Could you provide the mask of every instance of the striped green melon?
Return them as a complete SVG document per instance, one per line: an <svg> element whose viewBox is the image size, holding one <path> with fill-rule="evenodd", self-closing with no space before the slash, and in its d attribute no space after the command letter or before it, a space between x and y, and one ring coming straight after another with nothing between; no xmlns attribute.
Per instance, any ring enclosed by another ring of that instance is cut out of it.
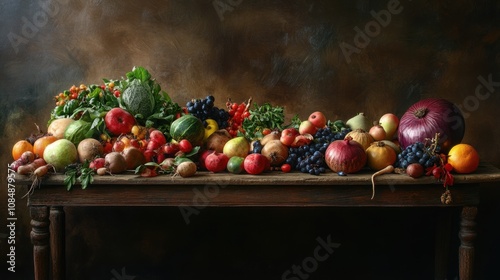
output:
<svg viewBox="0 0 500 280"><path fill-rule="evenodd" d="M189 141L193 146L197 146L201 145L205 134L203 124L201 120L191 115L185 115L173 121L170 127L170 135L174 141L179 141L185 139Z"/></svg>

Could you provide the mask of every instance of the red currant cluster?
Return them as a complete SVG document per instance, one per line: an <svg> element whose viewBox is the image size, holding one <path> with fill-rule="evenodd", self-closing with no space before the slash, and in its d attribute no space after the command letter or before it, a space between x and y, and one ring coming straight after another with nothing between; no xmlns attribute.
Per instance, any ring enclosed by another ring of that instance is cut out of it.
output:
<svg viewBox="0 0 500 280"><path fill-rule="evenodd" d="M249 108L251 103L251 97L247 102L243 102L239 104L235 102L231 102L230 98L226 103L226 106L228 110L229 115L228 126L226 129L232 137L237 137L238 132L245 133L244 129L242 128L243 120L250 116Z"/></svg>

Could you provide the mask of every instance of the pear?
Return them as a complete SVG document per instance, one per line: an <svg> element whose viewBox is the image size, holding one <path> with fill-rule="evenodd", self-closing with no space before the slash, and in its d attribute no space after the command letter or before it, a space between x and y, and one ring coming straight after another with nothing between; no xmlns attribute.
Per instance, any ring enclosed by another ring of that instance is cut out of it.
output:
<svg viewBox="0 0 500 280"><path fill-rule="evenodd" d="M250 147L250 143L245 137L241 136L230 139L224 146L223 151L223 153L226 155L230 158L234 156L237 156L245 158L248 155Z"/></svg>

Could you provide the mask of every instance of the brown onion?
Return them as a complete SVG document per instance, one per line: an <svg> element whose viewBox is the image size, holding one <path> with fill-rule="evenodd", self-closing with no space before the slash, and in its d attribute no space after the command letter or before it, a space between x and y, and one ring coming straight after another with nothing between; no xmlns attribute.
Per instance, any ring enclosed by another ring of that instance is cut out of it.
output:
<svg viewBox="0 0 500 280"><path fill-rule="evenodd" d="M282 164L287 158L289 153L288 152L288 147L283 144L282 144L280 140L269 140L263 147L261 151L261 154L265 156L269 161L272 167L273 166L278 166Z"/></svg>
<svg viewBox="0 0 500 280"><path fill-rule="evenodd" d="M397 159L397 155L394 149L387 145L382 141L377 141L372 143L369 148L365 151L367 155L367 165L372 169L376 171L383 169L389 165L393 165Z"/></svg>
<svg viewBox="0 0 500 280"><path fill-rule="evenodd" d="M212 133L207 139L205 144L205 148L208 150L213 150L222 153L224 145L232 138L228 131L225 129L221 129Z"/></svg>
<svg viewBox="0 0 500 280"><path fill-rule="evenodd" d="M350 137L346 137L346 139L333 141L328 147L325 153L325 159L326 163L331 170L335 172L354 173L362 169L366 165L367 159L366 153L361 144L355 141Z"/></svg>
<svg viewBox="0 0 500 280"><path fill-rule="evenodd" d="M367 132L365 130L359 129L355 129L347 134L345 138L349 137L353 138L351 139L361 144L365 151L370 145L370 144L374 142L374 138Z"/></svg>

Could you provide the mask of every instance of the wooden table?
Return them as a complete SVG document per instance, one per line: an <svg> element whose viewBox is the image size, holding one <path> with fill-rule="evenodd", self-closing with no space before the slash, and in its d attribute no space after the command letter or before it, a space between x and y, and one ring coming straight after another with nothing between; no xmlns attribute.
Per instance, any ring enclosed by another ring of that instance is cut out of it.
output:
<svg viewBox="0 0 500 280"><path fill-rule="evenodd" d="M462 175L455 174L455 184L451 188L454 202L450 205L442 204L440 198L444 190L443 185L430 176L414 179L402 174L387 174L376 178L377 187L375 197L371 200L372 191L370 179L371 172L367 170L346 176L339 176L332 172L316 176L307 174L272 172L260 175L217 173L198 172L196 176L190 178L174 177L165 175L151 178L142 178L132 174L125 174L110 176L96 176L93 184L83 191L78 185L68 193L63 185L63 175L54 174L44 180L42 186L29 197L28 204L30 208L35 279L65 279L65 222L64 207L81 206L89 207L98 206L166 206L183 207L187 216L201 207L279 206L284 207L438 207L449 210L449 207L462 207L459 235L461 243L459 249L459 270L460 280L473 279L474 248L477 206L479 202L479 190L481 183L500 182L500 170L490 165L482 164L474 174ZM447 248L450 242L452 216L444 215L437 226L436 238L435 279L444 279L447 271ZM18 176L15 182L27 185L32 184L28 177Z"/></svg>

